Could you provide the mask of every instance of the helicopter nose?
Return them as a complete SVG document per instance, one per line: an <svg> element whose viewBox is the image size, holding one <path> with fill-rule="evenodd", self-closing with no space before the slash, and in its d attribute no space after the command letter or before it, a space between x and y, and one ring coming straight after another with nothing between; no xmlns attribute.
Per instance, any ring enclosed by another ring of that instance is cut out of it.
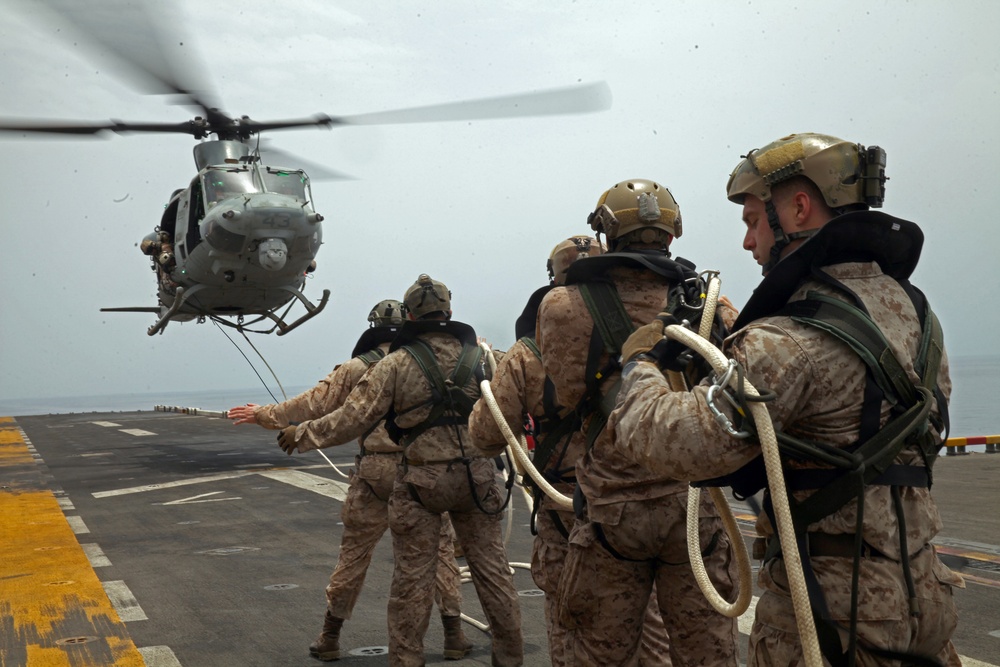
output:
<svg viewBox="0 0 1000 667"><path fill-rule="evenodd" d="M280 270L284 267L287 260L287 246L283 240L275 238L269 238L262 242L259 247L259 262L264 269L271 271L276 271Z"/></svg>

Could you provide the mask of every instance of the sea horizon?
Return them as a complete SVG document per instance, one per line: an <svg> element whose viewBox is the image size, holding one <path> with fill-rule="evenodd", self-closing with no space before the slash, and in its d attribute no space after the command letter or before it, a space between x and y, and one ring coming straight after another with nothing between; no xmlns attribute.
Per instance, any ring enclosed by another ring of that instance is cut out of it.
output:
<svg viewBox="0 0 1000 667"><path fill-rule="evenodd" d="M267 404L284 400L279 388L267 389L259 385L255 387L133 393L120 393L23 398L19 399L0 399L0 416L15 417L54 414L153 411L156 406L191 408L214 411L224 411L234 406L249 403ZM1000 434L1000 417L993 403L993 397L1000 394L1000 355L955 357L950 360L953 389L950 403L951 437L968 437ZM291 397L309 389L312 385L285 386L285 393Z"/></svg>

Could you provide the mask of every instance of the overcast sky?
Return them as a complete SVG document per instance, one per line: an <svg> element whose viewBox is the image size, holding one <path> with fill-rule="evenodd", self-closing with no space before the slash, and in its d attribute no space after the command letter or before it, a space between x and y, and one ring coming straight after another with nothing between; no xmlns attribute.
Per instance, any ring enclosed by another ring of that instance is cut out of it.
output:
<svg viewBox="0 0 1000 667"><path fill-rule="evenodd" d="M951 356L996 355L1000 274L998 159L1000 152L1000 2L848 0L834 3L773 1L611 2L321 2L182 2L167 15L181 30L176 48L215 89L227 112L263 120L325 113L343 115L606 80L614 95L611 111L550 118L290 131L269 135L278 147L358 179L313 184L316 209L326 217L317 271L305 290L314 299L327 287L334 293L325 312L290 335L253 338L285 386L309 385L348 357L374 303L400 297L422 271L452 288L454 312L502 349L513 343L513 323L530 293L546 282L545 262L552 246L569 235L590 231L585 220L603 190L627 178L652 178L670 187L684 212L684 236L673 243L676 254L723 273L723 291L741 306L760 279L759 268L741 246L740 208L725 200L725 181L742 154L791 132L816 131L887 149L887 213L918 222L927 237L915 278L942 319ZM192 139L184 135L131 135L102 140L23 139L1 135L0 399L251 387L259 382L237 350L212 323L171 323L162 336L146 336L153 315L101 313L99 307L155 305L155 277L136 245L158 223L169 194L193 178ZM195 113L139 91L74 34L7 0L0 0L0 117L182 122Z"/></svg>

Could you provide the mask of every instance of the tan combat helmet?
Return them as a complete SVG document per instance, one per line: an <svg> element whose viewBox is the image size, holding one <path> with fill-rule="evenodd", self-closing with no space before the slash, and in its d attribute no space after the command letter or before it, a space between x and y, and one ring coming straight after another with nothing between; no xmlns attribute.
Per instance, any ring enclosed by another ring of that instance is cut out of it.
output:
<svg viewBox="0 0 1000 667"><path fill-rule="evenodd" d="M380 302L373 307L368 317L368 321L372 327L401 326L405 318L405 307L399 300L387 299Z"/></svg>
<svg viewBox="0 0 1000 667"><path fill-rule="evenodd" d="M565 285L566 273L570 265L578 259L602 254L604 248L595 238L584 235L575 235L557 244L550 254L547 264L547 269L552 285Z"/></svg>
<svg viewBox="0 0 1000 667"><path fill-rule="evenodd" d="M835 211L843 207L858 204L881 208L885 192L885 151L877 146L867 147L831 136L814 133L802 133L789 135L750 152L736 167L730 176L727 187L727 198L736 203L742 203L744 195L752 195L764 202L770 202L772 185L802 175L816 185L828 206Z"/></svg>
<svg viewBox="0 0 1000 667"><path fill-rule="evenodd" d="M634 243L661 243L665 249L674 237L679 237L682 233L681 213L678 204L668 189L654 181L643 179L631 179L617 184L601 195L594 211L587 220L598 235L604 232L609 242L609 251L619 250L625 246Z"/></svg>
<svg viewBox="0 0 1000 667"><path fill-rule="evenodd" d="M451 309L451 293L445 284L432 279L426 274L421 274L416 281L406 292L403 302L408 313L415 319L419 319L431 313L438 312L448 313Z"/></svg>
<svg viewBox="0 0 1000 667"><path fill-rule="evenodd" d="M734 169L727 184L727 197L735 203L742 204L746 195L752 195L764 202L769 225L774 236L769 258L762 268L765 275L780 261L782 252L791 242L816 234L817 228L787 234L780 225L777 212L772 200L772 186L799 176L806 178L816 186L835 215L840 215L850 208L881 207L884 199L886 152L878 146L867 147L845 141L832 136L814 133L802 133L785 136L759 149L751 150Z"/></svg>

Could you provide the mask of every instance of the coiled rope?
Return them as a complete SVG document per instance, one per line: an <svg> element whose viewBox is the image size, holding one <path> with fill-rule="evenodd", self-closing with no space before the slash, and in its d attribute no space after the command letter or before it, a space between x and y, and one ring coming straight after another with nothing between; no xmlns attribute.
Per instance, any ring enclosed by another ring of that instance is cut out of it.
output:
<svg viewBox="0 0 1000 667"><path fill-rule="evenodd" d="M768 482L776 516L776 529L782 548L800 640L802 644L804 660L807 667L822 667L823 663L800 557L796 542L775 432L766 405L757 401L749 401L749 408L756 426L765 464ZM729 361L719 350L703 339L677 324L665 328L665 335L684 344L702 355L713 367L716 373L723 374L729 365ZM759 392L744 378L743 387L745 394L753 398L760 397ZM702 586L703 591L711 602L715 598L722 599L709 581L711 594ZM732 373L728 384L736 391L737 375Z"/></svg>

